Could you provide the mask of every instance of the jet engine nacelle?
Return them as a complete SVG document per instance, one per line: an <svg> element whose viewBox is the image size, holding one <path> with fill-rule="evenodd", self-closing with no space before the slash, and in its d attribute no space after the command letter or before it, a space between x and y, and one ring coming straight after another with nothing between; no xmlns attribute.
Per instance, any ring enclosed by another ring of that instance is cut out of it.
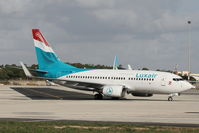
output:
<svg viewBox="0 0 199 133"><path fill-rule="evenodd" d="M143 97L149 97L153 96L153 94L143 93L130 93L134 96Z"/></svg>
<svg viewBox="0 0 199 133"><path fill-rule="evenodd" d="M103 89L103 91L102 91L105 96L114 97L124 97L126 93L126 88L125 90L124 86L104 86Z"/></svg>

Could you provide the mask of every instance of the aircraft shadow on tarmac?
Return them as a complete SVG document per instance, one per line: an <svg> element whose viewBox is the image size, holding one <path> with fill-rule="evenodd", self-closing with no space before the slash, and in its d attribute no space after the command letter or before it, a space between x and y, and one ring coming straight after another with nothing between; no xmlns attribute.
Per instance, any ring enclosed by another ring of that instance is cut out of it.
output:
<svg viewBox="0 0 199 133"><path fill-rule="evenodd" d="M52 88L47 88L27 87L9 87L12 89L26 96L27 97L31 98L33 100L94 100L94 96L90 94L88 94L77 92L62 90L60 90ZM119 100L128 100L145 101L165 101L165 99L150 99L146 98L140 99L132 98L134 99L126 99L124 98ZM102 99L107 100L114 100L109 97L105 97Z"/></svg>
<svg viewBox="0 0 199 133"><path fill-rule="evenodd" d="M51 88L45 88L23 87L12 87L10 88L30 98L34 100L94 100L93 95L87 94L76 92L68 91L64 90L60 90Z"/></svg>

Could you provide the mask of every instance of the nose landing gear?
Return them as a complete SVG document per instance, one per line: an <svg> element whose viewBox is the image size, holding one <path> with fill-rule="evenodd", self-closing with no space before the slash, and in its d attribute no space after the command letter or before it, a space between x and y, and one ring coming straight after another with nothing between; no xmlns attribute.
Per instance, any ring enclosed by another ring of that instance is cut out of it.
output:
<svg viewBox="0 0 199 133"><path fill-rule="evenodd" d="M179 93L173 93L174 94L170 94L168 97L168 101L173 101L173 97L175 96L179 96Z"/></svg>
<svg viewBox="0 0 199 133"><path fill-rule="evenodd" d="M168 99L168 101L173 101L173 97L169 96Z"/></svg>

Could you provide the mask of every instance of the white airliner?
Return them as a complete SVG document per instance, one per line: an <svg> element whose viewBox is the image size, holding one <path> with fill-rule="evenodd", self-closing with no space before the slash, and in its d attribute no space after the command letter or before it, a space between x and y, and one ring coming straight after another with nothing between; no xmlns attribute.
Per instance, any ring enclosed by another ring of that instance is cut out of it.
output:
<svg viewBox="0 0 199 133"><path fill-rule="evenodd" d="M168 100L172 101L174 96L177 96L181 92L195 87L188 82L184 80L179 76L171 73L165 72L154 71L136 70L122 70L100 69L83 69L77 68L68 64L63 63L57 56L43 36L39 30L40 29L33 29L32 31L39 69L34 70L37 74L37 76L33 76L22 62L21 63L23 69L27 77L42 78L66 86L73 88L92 91L97 92L94 96L95 99L103 99L103 96L107 96L113 98L122 98L126 96L124 95L131 94L134 96L149 97L155 94L168 94Z"/></svg>

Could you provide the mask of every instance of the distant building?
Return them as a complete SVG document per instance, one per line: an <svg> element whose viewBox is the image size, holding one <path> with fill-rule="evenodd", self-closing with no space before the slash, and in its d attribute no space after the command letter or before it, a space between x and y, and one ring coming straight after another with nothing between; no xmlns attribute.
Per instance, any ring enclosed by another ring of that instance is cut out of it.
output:
<svg viewBox="0 0 199 133"><path fill-rule="evenodd" d="M199 81L199 74L190 74L190 76L194 78L198 81Z"/></svg>
<svg viewBox="0 0 199 133"><path fill-rule="evenodd" d="M180 72L176 72L177 75L188 76L189 72L190 71L184 71ZM199 81L199 74L195 74L191 73L190 76L194 78L195 80Z"/></svg>
<svg viewBox="0 0 199 133"><path fill-rule="evenodd" d="M189 72L187 71L184 71L180 72L176 72L177 75L188 76Z"/></svg>

